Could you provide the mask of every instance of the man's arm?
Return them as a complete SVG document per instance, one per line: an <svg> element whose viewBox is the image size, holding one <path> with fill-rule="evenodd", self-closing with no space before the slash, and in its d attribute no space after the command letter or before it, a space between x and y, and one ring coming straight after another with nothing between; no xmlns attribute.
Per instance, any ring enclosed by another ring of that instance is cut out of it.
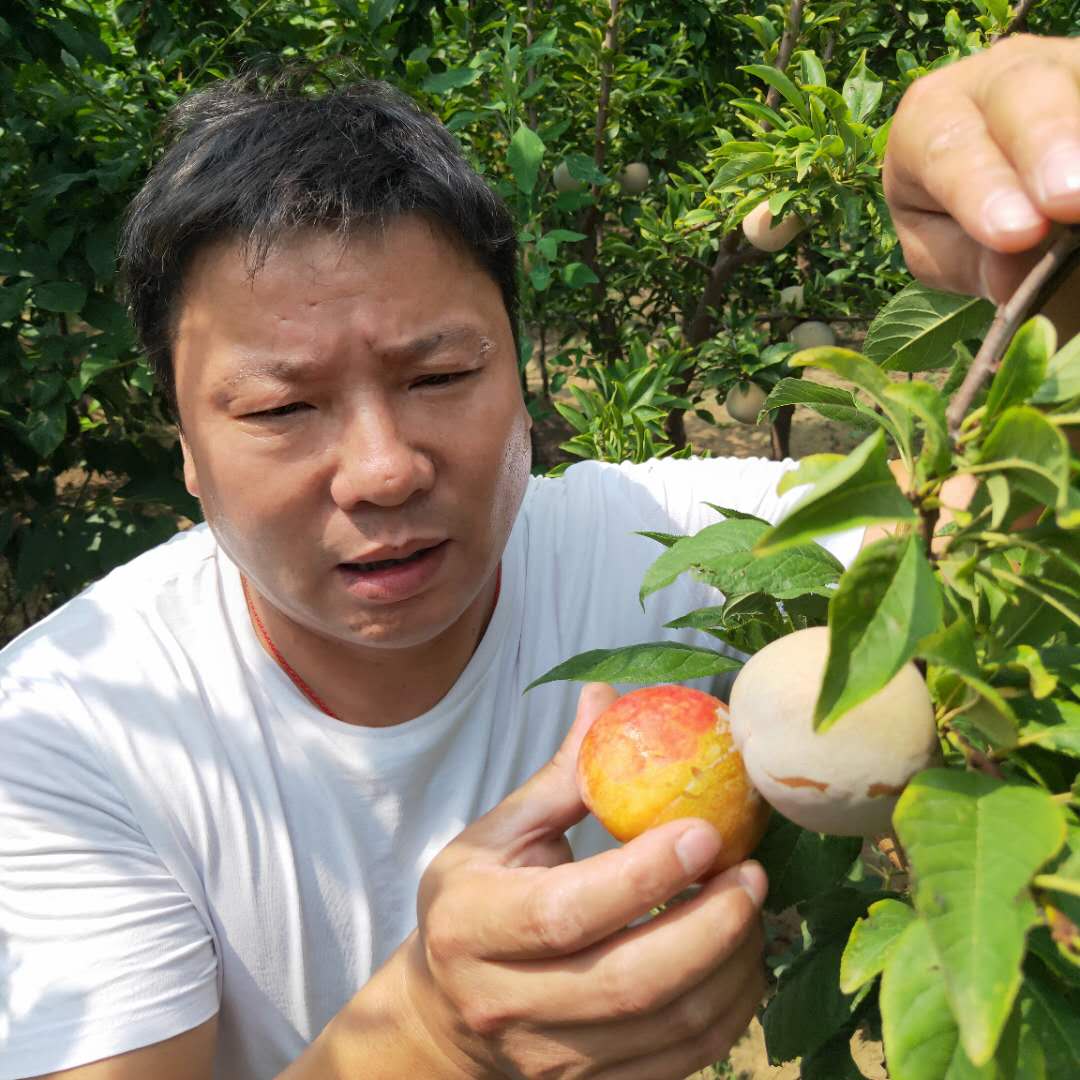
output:
<svg viewBox="0 0 1080 1080"><path fill-rule="evenodd" d="M217 1016L198 1026L169 1039L97 1062L40 1076L34 1080L146 1080L149 1076L157 1080L210 1080L217 1033Z"/></svg>

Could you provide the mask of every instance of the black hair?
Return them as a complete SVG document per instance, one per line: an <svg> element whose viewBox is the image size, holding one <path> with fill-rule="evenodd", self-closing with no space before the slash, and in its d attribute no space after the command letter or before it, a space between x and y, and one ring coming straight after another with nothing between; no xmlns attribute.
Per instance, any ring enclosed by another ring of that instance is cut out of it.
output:
<svg viewBox="0 0 1080 1080"><path fill-rule="evenodd" d="M165 126L166 150L129 206L120 239L120 264L134 328L174 417L179 421L172 357L172 338L186 274L194 256L204 247L233 238L242 244L251 274L256 274L276 242L299 229L330 229L345 238L364 228L381 228L400 215L418 212L459 242L498 286L517 342L516 227L507 205L467 162L458 143L438 120L385 81L365 80L311 92L309 70L266 75L249 72L182 99L170 112Z"/></svg>

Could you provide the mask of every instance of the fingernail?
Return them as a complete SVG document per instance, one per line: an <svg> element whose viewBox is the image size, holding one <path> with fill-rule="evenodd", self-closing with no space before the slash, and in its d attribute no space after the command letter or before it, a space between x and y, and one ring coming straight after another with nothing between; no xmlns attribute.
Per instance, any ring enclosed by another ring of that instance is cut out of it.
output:
<svg viewBox="0 0 1080 1080"><path fill-rule="evenodd" d="M768 884L764 870L759 863L752 861L741 864L738 870L738 879L740 884L750 897L756 906L760 906L764 900L767 892Z"/></svg>
<svg viewBox="0 0 1080 1080"><path fill-rule="evenodd" d="M1019 232L1043 224L1043 217L1022 192L1014 190L1002 190L992 195L986 200L983 210L985 216L994 229L1004 232Z"/></svg>
<svg viewBox="0 0 1080 1080"><path fill-rule="evenodd" d="M678 858L687 874L699 874L711 864L719 853L721 845L718 834L712 829L701 826L694 826L685 831L677 842L675 849Z"/></svg>
<svg viewBox="0 0 1080 1080"><path fill-rule="evenodd" d="M1047 201L1070 198L1080 193L1080 145L1068 144L1053 149L1044 157L1040 170L1040 179L1042 194Z"/></svg>

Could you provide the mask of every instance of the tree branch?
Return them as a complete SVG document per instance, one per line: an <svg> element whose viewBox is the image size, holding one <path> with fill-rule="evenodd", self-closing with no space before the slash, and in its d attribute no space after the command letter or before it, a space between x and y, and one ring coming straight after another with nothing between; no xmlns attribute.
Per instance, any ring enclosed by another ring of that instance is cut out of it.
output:
<svg viewBox="0 0 1080 1080"><path fill-rule="evenodd" d="M597 169L603 171L606 155L606 129L610 100L613 59L618 43L617 36L620 0L610 0L610 12L601 53L597 114L594 135L593 160ZM593 184L593 203L587 208L580 230L586 237L582 250L582 262L592 270L600 280L593 287L593 293L598 303L600 330L609 347L617 336L612 318L605 316L603 309L606 298L606 290L598 262L598 255L602 239L602 222L599 210L598 185Z"/></svg>
<svg viewBox="0 0 1080 1080"><path fill-rule="evenodd" d="M1058 281L1070 272L1080 257L1080 226L1073 226L1065 229L1008 300L998 307L996 315L968 373L948 408L947 416L950 434L954 441L959 433L961 424L983 384L994 374L1016 330L1034 312L1038 311L1053 291Z"/></svg>
<svg viewBox="0 0 1080 1080"><path fill-rule="evenodd" d="M784 32L782 36L775 67L782 72L786 69L794 49L801 25L801 14L804 0L792 0ZM775 108L779 100L779 91L771 86L766 97L766 105L770 108Z"/></svg>

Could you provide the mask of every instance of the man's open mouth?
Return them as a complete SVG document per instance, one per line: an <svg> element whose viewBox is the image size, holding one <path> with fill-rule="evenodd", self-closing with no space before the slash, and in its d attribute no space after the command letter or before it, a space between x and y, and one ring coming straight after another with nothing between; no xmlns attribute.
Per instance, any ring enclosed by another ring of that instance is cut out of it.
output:
<svg viewBox="0 0 1080 1080"><path fill-rule="evenodd" d="M343 568L357 572L365 573L388 569L417 562L444 546L447 541L421 548L405 557L359 562L345 562L340 564Z"/></svg>

